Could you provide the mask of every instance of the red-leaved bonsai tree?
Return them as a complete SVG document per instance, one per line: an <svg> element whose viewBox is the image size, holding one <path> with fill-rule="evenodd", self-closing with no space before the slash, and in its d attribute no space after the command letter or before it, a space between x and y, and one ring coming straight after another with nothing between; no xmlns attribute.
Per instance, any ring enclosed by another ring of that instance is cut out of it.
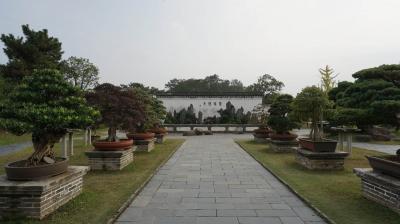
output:
<svg viewBox="0 0 400 224"><path fill-rule="evenodd" d="M17 87L12 91L4 102L0 106L0 127L17 135L21 135L27 133L32 133L32 138L34 153L26 160L25 166L33 166L40 165L45 157L55 158L53 150L54 145L67 133L68 129L78 129L87 127L93 123L98 113L94 108L87 106L86 102L81 91L70 84L64 78L57 70L47 69L42 70L37 70L29 76L25 76Z"/></svg>
<svg viewBox="0 0 400 224"><path fill-rule="evenodd" d="M112 142L120 141L117 135L117 129L127 129L143 122L145 118L145 106L139 97L132 89L115 86L109 83L105 83L96 87L91 91L87 93L86 97L89 103L100 111L101 117L98 122L108 126L108 134L107 141Z"/></svg>

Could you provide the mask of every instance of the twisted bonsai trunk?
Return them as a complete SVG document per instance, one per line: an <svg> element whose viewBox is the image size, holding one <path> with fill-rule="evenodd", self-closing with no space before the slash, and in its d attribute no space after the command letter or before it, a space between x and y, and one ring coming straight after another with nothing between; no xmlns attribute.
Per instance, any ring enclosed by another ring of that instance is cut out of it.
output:
<svg viewBox="0 0 400 224"><path fill-rule="evenodd" d="M54 144L62 137L62 134L47 134L49 133L41 134L33 132L32 135L32 140L34 151L32 155L27 159L27 166L36 166L40 164L43 160L44 157L48 157L54 159L55 159L55 156L53 148L54 148Z"/></svg>
<svg viewBox="0 0 400 224"><path fill-rule="evenodd" d="M119 140L119 138L117 136L117 128L115 127L109 127L108 132L108 136L107 141L112 142L118 142Z"/></svg>

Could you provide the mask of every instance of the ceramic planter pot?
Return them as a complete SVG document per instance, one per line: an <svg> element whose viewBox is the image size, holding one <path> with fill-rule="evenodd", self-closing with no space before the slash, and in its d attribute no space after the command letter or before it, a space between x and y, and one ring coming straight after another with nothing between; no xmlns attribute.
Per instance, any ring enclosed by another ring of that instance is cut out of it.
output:
<svg viewBox="0 0 400 224"><path fill-rule="evenodd" d="M128 133L127 136L129 139L138 140L149 140L154 138L155 137L155 133L150 132L147 132L143 133Z"/></svg>
<svg viewBox="0 0 400 224"><path fill-rule="evenodd" d="M400 178L400 156L396 155L387 155L385 156L366 156L368 160L371 167L376 171L396 178Z"/></svg>
<svg viewBox="0 0 400 224"><path fill-rule="evenodd" d="M253 132L255 133L253 133L254 137L259 138L269 138L270 134L272 133L271 129L267 128L257 128L259 129L255 129Z"/></svg>
<svg viewBox="0 0 400 224"><path fill-rule="evenodd" d="M284 133L280 134L276 133L272 133L271 132L270 137L272 140L285 141L291 141L295 140L298 136L296 134L288 133Z"/></svg>
<svg viewBox="0 0 400 224"><path fill-rule="evenodd" d="M301 147L302 148L315 152L335 152L337 143L337 141L328 139L323 139L319 141L314 141L308 138L299 138L299 143Z"/></svg>
<svg viewBox="0 0 400 224"><path fill-rule="evenodd" d="M56 158L56 162L52 164L47 164L29 167L26 167L22 164L26 164L26 160L22 160L13 162L6 165L5 168L6 174L8 179L11 180L23 181L38 180L48 178L54 176L59 175L66 172L68 168L68 158Z"/></svg>
<svg viewBox="0 0 400 224"><path fill-rule="evenodd" d="M96 148L93 150L98 151L121 151L126 150L131 148L133 144L133 140L131 139L121 139L120 141L116 142L112 142L101 140L92 143L92 145Z"/></svg>
<svg viewBox="0 0 400 224"><path fill-rule="evenodd" d="M147 131L157 134L155 135L160 134L165 134L163 135L167 134L167 130L164 128L154 128Z"/></svg>

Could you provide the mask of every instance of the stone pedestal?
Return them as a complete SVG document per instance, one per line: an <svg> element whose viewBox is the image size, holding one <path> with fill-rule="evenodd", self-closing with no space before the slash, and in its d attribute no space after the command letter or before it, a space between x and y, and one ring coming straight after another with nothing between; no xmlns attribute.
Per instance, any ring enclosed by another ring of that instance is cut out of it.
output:
<svg viewBox="0 0 400 224"><path fill-rule="evenodd" d="M368 199L376 202L391 209L396 212L400 214L400 179L385 175L374 171L370 168L354 168L353 170L356 175L361 178L361 187L363 196Z"/></svg>
<svg viewBox="0 0 400 224"><path fill-rule="evenodd" d="M0 217L27 217L37 219L42 219L78 195L82 192L83 177L89 169L87 166L69 166L67 172L50 178L36 181L8 181L5 175L0 176Z"/></svg>
<svg viewBox="0 0 400 224"><path fill-rule="evenodd" d="M135 146L137 147L135 151L139 151L140 153L140 151L149 152L153 150L154 148L154 146L155 140L153 139L149 140L135 140Z"/></svg>
<svg viewBox="0 0 400 224"><path fill-rule="evenodd" d="M162 144L164 141L164 136L166 135L162 134L156 134L155 136L157 145L158 144Z"/></svg>
<svg viewBox="0 0 400 224"><path fill-rule="evenodd" d="M295 149L295 158L296 162L311 170L342 170L344 165L344 162L345 158L350 154L347 152L314 152L300 148Z"/></svg>
<svg viewBox="0 0 400 224"><path fill-rule="evenodd" d="M292 152L295 150L298 145L298 142L294 140L292 141L287 141L271 140L270 143L270 148L276 152L281 152L285 153Z"/></svg>
<svg viewBox="0 0 400 224"><path fill-rule="evenodd" d="M270 143L270 139L268 138L264 138L254 137L254 141L257 143Z"/></svg>
<svg viewBox="0 0 400 224"><path fill-rule="evenodd" d="M91 151L85 152L86 156L88 157L89 165L91 170L121 170L128 165L133 161L133 148L130 149L121 151Z"/></svg>

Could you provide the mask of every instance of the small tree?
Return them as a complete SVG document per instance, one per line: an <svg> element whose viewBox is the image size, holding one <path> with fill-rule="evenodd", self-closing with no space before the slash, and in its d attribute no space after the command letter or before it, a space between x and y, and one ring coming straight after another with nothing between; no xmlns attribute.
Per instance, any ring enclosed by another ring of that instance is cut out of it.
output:
<svg viewBox="0 0 400 224"><path fill-rule="evenodd" d="M257 82L247 87L247 91L261 93L264 95L263 102L265 104L271 104L273 99L278 92L284 87L284 83L278 80L274 77L273 76L268 74L264 74L258 78Z"/></svg>
<svg viewBox="0 0 400 224"><path fill-rule="evenodd" d="M315 86L310 87L306 87L297 95L292 104L293 115L300 121L311 121L311 127L310 138L314 141L318 140L322 138L322 133L318 126L318 121L320 121L323 114L329 107L330 103L323 91L319 88Z"/></svg>
<svg viewBox="0 0 400 224"><path fill-rule="evenodd" d="M321 76L321 87L324 93L326 94L330 91L335 87L336 83L334 79L338 76L338 74L334 74L334 70L327 65L326 64L325 68L321 68L320 67L319 72Z"/></svg>
<svg viewBox="0 0 400 224"><path fill-rule="evenodd" d="M92 124L98 113L95 109L88 107L79 89L75 88L69 84L57 70L45 69L47 70L39 70L30 75L23 78L20 85L12 92L7 100L1 105L0 112L0 123L2 128L15 134L20 135L27 133L32 133L32 140L34 149L34 153L28 158L28 166L34 166L40 164L44 157L54 158L53 148L55 143L59 141L62 136L64 136L69 128L84 128Z"/></svg>
<svg viewBox="0 0 400 224"><path fill-rule="evenodd" d="M102 118L97 122L105 124L108 126L108 136L107 141L119 141L117 134L117 129L124 128L122 129L127 129L136 125L144 121L145 117L145 106L141 100L132 89L124 89L108 83L104 83L94 88L94 90L86 94L87 101L99 110Z"/></svg>
<svg viewBox="0 0 400 224"><path fill-rule="evenodd" d="M152 95L146 90L141 88L135 88L128 87L127 89L134 92L135 94L140 100L144 107L144 119L135 125L127 128L128 130L134 132L134 131L139 132L145 132L149 129L160 125L161 121L166 118L166 112L165 108L162 103L162 102Z"/></svg>
<svg viewBox="0 0 400 224"><path fill-rule="evenodd" d="M288 94L284 94L278 96L271 105L270 109L268 111L270 115L268 122L268 125L278 134L283 134L287 133L294 128L298 127L298 124L291 119L288 116L291 111L291 104L293 100L292 96Z"/></svg>
<svg viewBox="0 0 400 224"><path fill-rule="evenodd" d="M98 75L99 71L97 67L86 58L70 57L68 59L61 62L61 67L65 77L71 84L83 90L87 90L95 87L98 83L99 77Z"/></svg>

